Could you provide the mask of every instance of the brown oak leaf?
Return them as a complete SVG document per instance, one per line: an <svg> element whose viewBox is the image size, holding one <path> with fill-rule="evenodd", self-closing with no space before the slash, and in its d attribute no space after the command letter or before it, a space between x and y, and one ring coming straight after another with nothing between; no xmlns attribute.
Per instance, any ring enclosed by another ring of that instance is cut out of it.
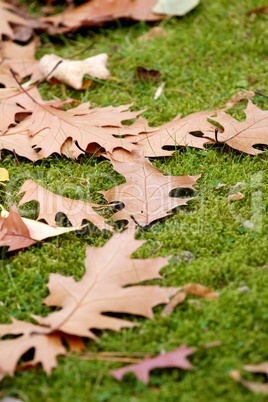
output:
<svg viewBox="0 0 268 402"><path fill-rule="evenodd" d="M0 1L0 13L1 17L0 26L0 40L3 35L8 37L12 39L12 40L27 41L30 39L33 33L32 29L31 29L27 20L17 13L17 8L10 4L6 2Z"/></svg>
<svg viewBox="0 0 268 402"><path fill-rule="evenodd" d="M212 118L224 128L224 131L218 134L218 141L242 152L253 155L264 152L254 147L255 145L268 145L268 111L259 109L256 105L253 104L251 100L248 100L247 108L245 109L246 119L242 123L223 111L217 112L217 116ZM214 135L208 132L206 135L213 139Z"/></svg>
<svg viewBox="0 0 268 402"><path fill-rule="evenodd" d="M20 200L19 205L22 205L30 201L39 201L39 214L37 219L44 219L49 225L54 226L56 225L56 214L60 212L65 214L73 226L80 226L83 220L88 220L101 230L105 229L113 231L112 227L106 224L104 218L97 214L92 208L100 205L87 203L83 201L72 199L58 195L48 190L29 179L21 187L18 194L24 193L24 197Z"/></svg>
<svg viewBox="0 0 268 402"><path fill-rule="evenodd" d="M29 230L14 206L13 206L10 211L7 217L0 217L0 247L5 246L9 246L8 251L12 251L28 247L31 245L36 243L37 241L31 237Z"/></svg>
<svg viewBox="0 0 268 402"><path fill-rule="evenodd" d="M133 142L137 143L138 147L146 157L153 157L168 156L172 154L176 147L184 147L188 146L203 149L205 144L214 142L212 140L206 137L208 133L215 133L215 126L208 122L208 118L211 118L212 112L201 111L188 115L183 118L179 115L171 121L159 127L153 129L152 132L143 133L139 134Z"/></svg>
<svg viewBox="0 0 268 402"><path fill-rule="evenodd" d="M130 225L137 224L144 227L156 220L171 214L171 210L179 206L186 205L191 198L170 197L170 192L175 189L193 190L193 186L201 175L191 176L165 176L144 157L141 155L137 155L136 159L124 163L114 159L111 154L109 158L112 163L115 170L126 178L126 183L114 187L107 191L101 191L107 201L112 202L119 201L124 204L124 208L113 215L113 220L128 220Z"/></svg>
<svg viewBox="0 0 268 402"><path fill-rule="evenodd" d="M195 352L195 348L190 348L186 345L182 345L173 351L164 353L152 358L146 358L141 362L137 364L132 364L125 367L113 370L111 373L118 381L121 381L126 373L133 372L138 379L144 383L148 384L151 370L158 368L174 367L179 368L185 370L192 370L192 365L187 359L187 357Z"/></svg>
<svg viewBox="0 0 268 402"><path fill-rule="evenodd" d="M21 46L11 41L3 41L1 45L0 55L1 59L0 70L0 83L7 87L11 87L18 86L13 76L10 71L11 68L15 74L18 81L21 82L25 77L30 77L32 82L34 82L44 77L39 68L39 62L35 58L35 54L37 42L35 39L25 46Z"/></svg>
<svg viewBox="0 0 268 402"><path fill-rule="evenodd" d="M143 20L154 21L162 19L163 15L154 14L151 10L158 0L148 0L145 2L142 0L131 1L133 0L91 0L75 8L71 7L63 13L41 19L44 21L54 25L60 32L64 32L77 29L83 26L97 26L118 18L130 18L136 20Z"/></svg>
<svg viewBox="0 0 268 402"><path fill-rule="evenodd" d="M64 336L56 333L54 334L45 334L45 328L31 323L17 320L13 318L11 324L0 324L0 336L2 337L6 335L14 335L19 336L13 339L8 339L0 342L0 377L7 375L13 376L20 359L23 355L31 349L34 348L34 358L27 364L35 365L41 363L45 372L50 375L52 369L56 367L57 363L56 359L58 355L66 355L66 350L62 342L62 338L66 341L71 350L76 351L81 351L85 348L83 342L80 338L68 336Z"/></svg>
<svg viewBox="0 0 268 402"><path fill-rule="evenodd" d="M0 216L0 247L5 246L9 246L8 251L12 251L22 249L30 246L38 241L43 240L47 238L56 236L72 231L81 229L81 226L77 227L71 227L67 228L61 227L52 227L44 223L40 222L30 219L21 217L17 210L14 205L9 212L5 211L6 216Z"/></svg>
<svg viewBox="0 0 268 402"><path fill-rule="evenodd" d="M62 148L67 140L72 139L72 144L69 148L69 154L76 157L87 151L92 153L101 148L111 152L116 148L121 147L129 151L133 151L136 147L129 139L121 138L122 130L127 134L128 130L127 126L123 126L122 121L134 118L141 113L128 111L129 105L126 106L97 108L96 111L88 109L88 104L84 104L72 109L65 111L56 109L53 105L36 103L30 116L26 117L20 124L8 130L5 136L21 135L27 133L31 140L31 146L35 149L41 149L34 160L50 156L53 153L62 154ZM138 127L136 127L136 135L140 132ZM20 150L14 149L20 155ZM79 148L76 145L78 142ZM91 145L91 150L88 149Z"/></svg>
<svg viewBox="0 0 268 402"><path fill-rule="evenodd" d="M58 331L68 334L96 339L96 336L91 329L107 329L118 331L124 327L132 327L137 325L129 320L109 316L104 313L119 313L132 314L152 318L153 316L152 308L157 305L168 302L170 297L176 292L176 288L167 288L156 286L129 286L137 283L156 278L160 278L159 272L162 267L167 264L167 258L160 257L151 259L142 260L130 258L133 252L145 242L134 239L134 232L128 231L114 235L102 248L92 247L87 248L85 264L86 272L82 279L77 283L72 277L64 277L58 274L51 274L48 286L50 294L44 301L46 305L61 307L59 311L53 312L46 317L35 317L39 324L44 325L49 328L51 333Z"/></svg>

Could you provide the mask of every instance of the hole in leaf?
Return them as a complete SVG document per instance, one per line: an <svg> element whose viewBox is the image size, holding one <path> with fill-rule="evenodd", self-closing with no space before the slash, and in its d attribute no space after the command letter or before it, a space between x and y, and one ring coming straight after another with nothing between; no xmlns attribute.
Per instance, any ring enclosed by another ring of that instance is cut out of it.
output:
<svg viewBox="0 0 268 402"><path fill-rule="evenodd" d="M200 131L192 131L188 133L196 137L203 137L204 135L204 133Z"/></svg>
<svg viewBox="0 0 268 402"><path fill-rule="evenodd" d="M175 189L174 189L169 192L169 196L172 197L186 198L193 197L195 195L195 191L193 189L187 188L177 188Z"/></svg>
<svg viewBox="0 0 268 402"><path fill-rule="evenodd" d="M19 112L15 114L15 118L14 118L16 123L20 123L22 121L27 117L31 115L31 113L27 112Z"/></svg>
<svg viewBox="0 0 268 402"><path fill-rule="evenodd" d="M254 148L261 151L267 151L268 149L268 145L266 144L254 144L253 147Z"/></svg>
<svg viewBox="0 0 268 402"><path fill-rule="evenodd" d="M105 149L98 144L96 143L90 143L87 147L85 151L86 153L95 154L99 153L100 152L105 152Z"/></svg>
<svg viewBox="0 0 268 402"><path fill-rule="evenodd" d="M213 124L217 129L218 127L218 131L220 132L224 132L224 128L219 122L215 121L212 119L209 118L207 119L209 123Z"/></svg>

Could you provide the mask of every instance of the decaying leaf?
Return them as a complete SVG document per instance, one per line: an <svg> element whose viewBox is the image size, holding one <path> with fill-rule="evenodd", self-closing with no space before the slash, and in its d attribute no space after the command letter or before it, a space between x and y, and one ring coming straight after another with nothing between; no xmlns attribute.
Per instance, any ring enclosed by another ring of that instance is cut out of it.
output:
<svg viewBox="0 0 268 402"><path fill-rule="evenodd" d="M79 61L64 59L60 57L53 54L48 54L42 57L39 63L39 67L43 75L47 77L47 80L54 78L60 82L65 83L74 88L78 90L83 88L83 78L86 74L98 79L105 80L110 77L110 73L106 66L107 65L108 55L104 53Z"/></svg>
<svg viewBox="0 0 268 402"><path fill-rule="evenodd" d="M142 81L148 81L150 80L156 83L160 81L161 75L162 75L160 71L151 69L149 70L141 66L138 66L136 69L136 77L137 77Z"/></svg>
<svg viewBox="0 0 268 402"><path fill-rule="evenodd" d="M232 370L230 374L230 377L234 380L238 382L248 389L254 393L260 393L268 395L268 385L267 383L263 383L250 381L245 380L242 376L239 370ZM246 370L247 365L243 368ZM263 372L261 369L259 372ZM251 367L252 369L252 366L248 366ZM250 371L252 370L247 370Z"/></svg>
<svg viewBox="0 0 268 402"><path fill-rule="evenodd" d="M122 368L111 371L111 374L119 381L121 381L126 373L133 372L136 377L141 381L146 384L148 384L151 370L158 368L174 367L179 368L185 370L192 370L192 365L187 359L187 357L195 352L195 348L190 348L185 345L181 345L180 347L172 351L161 354L155 357L151 358L144 359L141 363L135 364L130 365Z"/></svg>
<svg viewBox="0 0 268 402"><path fill-rule="evenodd" d="M112 163L115 170L126 178L126 183L116 186L109 190L101 192L108 202L120 201L124 204L124 208L113 215L113 220L127 220L131 226L137 224L144 227L156 220L171 214L171 210L179 206L185 205L193 197L180 198L179 194L180 188L189 191L193 190L193 186L201 175L191 176L165 176L156 168L146 158L141 155L137 155L137 158L129 162L120 162L116 160L110 155L109 159ZM171 191L177 189L178 196L170 196Z"/></svg>
<svg viewBox="0 0 268 402"><path fill-rule="evenodd" d="M56 225L56 214L60 212L65 214L73 226L77 226L81 225L83 220L88 220L101 230L105 229L113 231L112 227L106 224L104 218L97 214L92 208L100 205L87 203L80 200L75 200L55 194L34 182L33 180L27 180L22 186L18 194L24 193L23 197L20 201L19 205L22 205L30 201L37 201L39 204L39 214L37 219L44 219L49 225L54 226Z"/></svg>

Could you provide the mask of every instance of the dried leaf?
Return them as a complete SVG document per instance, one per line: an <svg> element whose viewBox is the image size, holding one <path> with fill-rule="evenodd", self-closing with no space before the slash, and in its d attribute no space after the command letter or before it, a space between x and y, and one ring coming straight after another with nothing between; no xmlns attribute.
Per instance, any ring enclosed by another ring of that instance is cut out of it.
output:
<svg viewBox="0 0 268 402"><path fill-rule="evenodd" d="M150 80L156 83L159 82L160 79L162 74L161 75L160 71L151 69L149 70L141 66L138 66L136 69L136 76L142 81L150 81Z"/></svg>
<svg viewBox="0 0 268 402"><path fill-rule="evenodd" d="M240 122L228 114L223 111L219 111L213 119L224 128L224 131L218 134L218 141L228 145L230 147L245 153L253 155L264 152L261 150L256 148L257 145L268 146L268 111L260 109L249 100L247 107L245 110L246 118L244 121ZM213 140L215 136L207 131L207 136Z"/></svg>
<svg viewBox="0 0 268 402"><path fill-rule="evenodd" d="M64 213L73 226L80 226L83 220L88 220L101 230L105 229L113 231L112 227L106 224L104 218L97 214L92 207L97 207L97 204L90 204L82 201L60 196L44 188L31 180L27 180L22 186L18 194L25 193L19 204L21 205L34 200L38 202L40 207L39 212L38 219L44 219L49 225L54 226L56 225L56 214L59 212Z"/></svg>
<svg viewBox="0 0 268 402"><path fill-rule="evenodd" d="M107 329L118 331L123 327L132 327L137 325L130 321L105 315L107 312L133 314L151 318L153 317L152 307L169 301L169 297L176 292L176 288L162 288L158 286L127 286L159 277L159 271L167 262L166 258L160 257L146 260L130 259L131 254L145 242L133 239L133 232L129 231L114 235L102 248L88 247L85 263L86 267L86 273L78 283L71 277L66 278L58 274L51 274L48 286L51 294L45 299L46 305L62 307L59 311L53 312L46 317L35 317L39 324L49 327L51 331L60 331L64 333L96 339L96 336L91 329Z"/></svg>
<svg viewBox="0 0 268 402"><path fill-rule="evenodd" d="M240 200L244 198L244 194L240 193L242 192L236 192L238 193L228 195L228 202L236 201Z"/></svg>
<svg viewBox="0 0 268 402"><path fill-rule="evenodd" d="M9 246L8 251L12 251L22 249L30 246L34 244L38 241L43 240L47 238L56 236L72 231L81 229L81 226L77 227L66 228L62 227L52 227L41 222L39 222L29 219L21 217L18 212L14 205L9 212L1 213L0 222L0 247L5 246Z"/></svg>
<svg viewBox="0 0 268 402"><path fill-rule="evenodd" d="M163 266L167 264L167 258L160 257L146 260L131 259L131 254L145 242L135 240L133 232L129 231L114 235L102 248L88 247L85 263L86 273L78 283L71 277L64 277L58 274L51 274L48 286L50 294L44 301L46 305L60 307L60 310L51 312L47 317L33 317L40 325L14 320L12 324L0 325L0 335L21 335L14 339L1 340L0 345L0 375L13 375L17 364L22 355L33 347L35 351L34 359L29 363L34 365L40 362L46 373L50 373L52 368L56 366L56 356L66 353L62 340L69 346L70 350L82 351L84 347L81 337L97 339L92 329L107 329L118 331L124 327L132 327L137 324L127 320L113 317L105 314L110 312L132 314L153 318L152 308L157 305L169 302L169 297L176 293L176 288L162 288L158 286L130 286L142 282L160 277L159 272Z"/></svg>
<svg viewBox="0 0 268 402"><path fill-rule="evenodd" d="M168 304L166 304L166 305L162 311L162 316L165 316L173 312L175 308L178 304L180 304L186 299L187 295L185 292L177 292L179 293L175 294Z"/></svg>
<svg viewBox="0 0 268 402"><path fill-rule="evenodd" d="M230 100L226 103L226 108L230 108L234 106L237 103L242 100L246 100L251 99L255 96L255 92L251 91L243 91L245 92L240 91L232 96Z"/></svg>
<svg viewBox="0 0 268 402"><path fill-rule="evenodd" d="M29 230L25 224L14 206L13 206L10 211L7 217L0 217L0 247L4 246L8 246L8 251L12 251L28 247L36 243L35 239L31 238Z"/></svg>
<svg viewBox="0 0 268 402"><path fill-rule="evenodd" d="M53 54L48 54L44 56L40 59L39 65L40 69L44 76L48 77L47 80L54 78L60 82L65 83L74 88L78 90L83 88L83 78L86 74L98 79L105 80L110 77L110 71L106 68L108 57L108 55L104 53L79 61L64 59Z"/></svg>
<svg viewBox="0 0 268 402"><path fill-rule="evenodd" d="M27 20L17 14L17 8L12 5L12 4L0 1L0 13L1 17L0 26L0 39L2 39L3 35L8 37L13 40L17 40L25 42L29 40L32 36L33 32L28 23Z"/></svg>
<svg viewBox="0 0 268 402"><path fill-rule="evenodd" d="M180 347L170 352L165 353L152 358L144 359L141 363L135 364L130 365L122 368L111 371L111 374L119 381L121 381L126 373L133 372L138 379L144 383L148 384L151 370L158 368L174 367L179 368L185 370L191 370L192 366L187 359L187 357L195 352L195 348L190 348L185 345L181 345Z"/></svg>
<svg viewBox="0 0 268 402"><path fill-rule="evenodd" d="M139 134L135 140L140 150L148 157L168 156L172 154L176 147L184 147L188 146L203 149L205 144L214 142L206 137L208 132L211 134L215 132L215 126L208 122L208 118L211 118L212 112L197 112L184 117L183 118L179 115L171 121L157 128L152 132L143 133Z"/></svg>
<svg viewBox="0 0 268 402"><path fill-rule="evenodd" d="M50 374L52 369L57 366L56 357L60 355L65 355L66 351L62 343L60 336L53 334L44 334L44 327L21 321L12 319L12 324L0 325L0 335L3 336L10 334L15 335L21 335L13 339L8 339L0 342L0 375L13 375L20 358L28 351L33 348L35 351L34 358L30 363L34 365L41 363L46 373Z"/></svg>
<svg viewBox="0 0 268 402"><path fill-rule="evenodd" d="M263 363L252 365L245 365L244 364L243 369L252 373L261 373L266 374L267 378L268 376L268 362L261 362Z"/></svg>
<svg viewBox="0 0 268 402"><path fill-rule="evenodd" d="M35 106L30 115L15 127L8 130L5 135L0 137L2 147L6 149L15 149L16 153L32 160L35 160L47 157L54 153L60 154L65 143L70 137L72 140L72 146L68 148L71 156L78 157L85 150L92 153L101 148L111 152L116 148L121 147L129 151L133 151L136 147L129 139L121 138L122 133L136 135L140 132L140 128L136 126L123 126L122 121L134 118L138 116L141 112L133 112L129 111L129 105L114 107L108 107L92 109L88 109L89 103L82 104L75 108L66 111L55 109L52 105L35 103ZM42 149L35 153L34 149ZM19 145L15 140L18 142L18 138L20 138ZM77 141L79 148L75 145Z"/></svg>
<svg viewBox="0 0 268 402"><path fill-rule="evenodd" d="M265 6L254 8L247 12L247 15L258 14L268 14L268 7L267 5Z"/></svg>
<svg viewBox="0 0 268 402"><path fill-rule="evenodd" d="M75 8L71 7L64 12L50 17L43 18L42 21L52 24L57 27L59 32L64 32L77 29L83 26L95 26L102 25L107 22L121 18L130 18L136 20L156 21L162 19L164 16L154 14L151 8L155 5L157 0L148 0L145 2L142 0L131 1L133 0L91 0Z"/></svg>
<svg viewBox="0 0 268 402"><path fill-rule="evenodd" d="M230 376L232 379L240 383L245 387L254 393L262 393L267 395L268 393L268 384L264 383L247 381L243 379L239 370L233 370L232 372L231 370Z"/></svg>
<svg viewBox="0 0 268 402"><path fill-rule="evenodd" d="M27 77L31 77L31 81L34 82L39 80L44 77L39 68L39 63L35 58L35 54L37 42L35 39L25 46L21 46L11 41L3 41L1 47L1 51L0 53L2 61L0 67L0 83L7 87L11 87L18 86L13 76L10 71L11 68L15 74L18 81L22 82L23 79Z"/></svg>
<svg viewBox="0 0 268 402"><path fill-rule="evenodd" d="M137 224L144 227L156 220L171 214L171 210L179 206L185 205L192 197L185 198L173 197L169 195L172 190L176 189L193 190L193 186L201 175L191 176L165 176L146 159L141 155L129 162L120 162L116 160L110 155L110 159L115 170L126 178L126 183L116 186L109 190L101 192L108 202L112 202L119 201L123 203L125 207L113 215L113 220L128 220L131 226Z"/></svg>
<svg viewBox="0 0 268 402"><path fill-rule="evenodd" d="M209 299L217 299L219 298L219 294L203 285L196 283L190 283L183 286L182 289L186 294L190 294L192 295L201 297Z"/></svg>

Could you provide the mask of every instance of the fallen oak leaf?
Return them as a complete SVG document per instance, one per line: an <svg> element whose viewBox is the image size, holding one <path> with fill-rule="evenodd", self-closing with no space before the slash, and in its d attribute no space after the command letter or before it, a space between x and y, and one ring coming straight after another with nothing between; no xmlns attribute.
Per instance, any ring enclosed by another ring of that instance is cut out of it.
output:
<svg viewBox="0 0 268 402"><path fill-rule="evenodd" d="M213 143L212 139L207 137L207 133L215 132L215 126L207 120L214 114L210 112L200 111L181 118L180 114L169 122L146 133L141 132L133 141L145 156L150 157L171 156L176 147L186 147L186 146L204 149L206 144Z"/></svg>
<svg viewBox="0 0 268 402"><path fill-rule="evenodd" d="M152 8L155 4L157 0L148 0L145 2L142 0L131 1L133 0L115 0L111 2L110 0L91 0L75 8L71 7L67 8L62 15L62 13L49 17L42 18L41 21L52 24L58 32L66 32L75 30L83 26L97 26L102 25L107 22L121 18L130 18L136 20L140 20L155 21L163 19L165 15L159 15L152 13Z"/></svg>
<svg viewBox="0 0 268 402"><path fill-rule="evenodd" d="M10 71L11 68L14 73L18 81L22 82L23 79L27 77L31 77L31 81L35 82L43 78L43 74L41 72L39 68L39 62L35 59L35 54L37 42L36 40L32 40L30 43L24 46L21 46L11 41L3 41L1 45L0 54L1 59L0 72L0 82L7 87L11 87L18 86L13 76Z"/></svg>
<svg viewBox="0 0 268 402"><path fill-rule="evenodd" d="M30 246L34 244L39 241L43 240L47 238L56 236L76 230L80 230L82 226L76 227L67 228L61 227L52 227L41 222L39 222L29 219L21 217L14 205L9 212L2 209L0 220L0 247L4 246L8 246L8 252L13 251L25 248Z"/></svg>
<svg viewBox="0 0 268 402"><path fill-rule="evenodd" d="M170 192L176 189L193 190L193 186L201 175L191 176L165 176L156 168L152 165L150 161L141 155L137 155L136 159L128 162L120 162L107 153L106 157L109 158L115 170L126 178L126 183L114 187L109 190L101 192L109 203L119 201L124 204L124 208L113 215L113 220L127 220L131 226L137 224L142 227L145 227L156 220L172 214L171 210L179 206L185 205L193 197L183 198L170 196Z"/></svg>
<svg viewBox="0 0 268 402"><path fill-rule="evenodd" d="M225 129L217 135L218 139L218 143L227 145L232 148L248 154L254 155L264 152L261 150L256 148L257 145L268 146L268 111L259 109L256 105L253 104L251 100L248 100L248 104L245 110L246 119L241 122L237 120L222 110L217 112L217 116L212 119ZM215 136L208 132L205 135L213 140Z"/></svg>
<svg viewBox="0 0 268 402"><path fill-rule="evenodd" d="M151 370L158 368L174 367L186 370L192 370L192 365L187 359L187 357L195 352L196 348L190 348L185 345L181 345L181 346L173 351L164 353L152 358L146 358L141 362L137 364L133 364L122 368L116 369L111 371L112 376L119 381L121 381L126 373L133 372L136 377L145 384L148 384Z"/></svg>
<svg viewBox="0 0 268 402"><path fill-rule="evenodd" d="M43 219L51 226L56 226L56 214L60 212L65 214L73 226L81 225L83 220L88 220L100 230L106 229L107 230L113 231L113 229L110 225L106 224L104 218L94 211L93 207L98 207L98 204L91 204L80 200L76 200L61 196L54 193L37 184L31 179L25 181L17 194L25 193L23 197L19 202L19 206L31 201L37 201L39 204L39 211L38 220Z"/></svg>
<svg viewBox="0 0 268 402"><path fill-rule="evenodd" d="M25 42L29 40L33 33L32 29L31 29L27 20L21 16L17 14L17 9L11 4L1 1L0 2L0 13L1 17L0 28L0 40L5 35L13 40L17 40Z"/></svg>
<svg viewBox="0 0 268 402"><path fill-rule="evenodd" d="M67 111L59 110L48 104L36 104L30 115L15 127L9 129L6 135L13 136L27 133L31 141L31 148L40 149L34 160L48 157L54 153L61 154L62 148L67 140L71 138L75 149L71 150L70 155L77 157L85 151L89 152L89 147L93 145L92 154L97 149L103 148L107 151L111 152L116 148L121 147L129 151L133 151L137 147L128 139L120 138L121 130L128 132L127 126L123 126L121 121L137 116L141 112L130 112L128 109L129 105L125 106L102 108L103 121L101 124L100 113L100 107L95 114L93 110L88 109L88 104L79 106ZM141 131L137 128L135 128L135 134ZM119 120L120 122L119 126L116 125ZM78 143L79 148L74 144ZM19 153L15 147L15 151L19 154ZM114 137L117 134L119 138Z"/></svg>
<svg viewBox="0 0 268 402"><path fill-rule="evenodd" d="M48 286L51 294L44 301L46 305L62 307L59 311L52 312L46 317L35 317L38 323L49 328L51 333L58 331L72 335L96 339L96 336L91 329L107 329L118 331L124 327L132 327L138 325L127 320L106 315L107 312L133 314L149 318L153 318L152 308L157 305L168 302L170 297L176 292L176 288L162 288L158 286L129 286L137 283L156 278L160 278L159 271L167 262L167 258L160 257L151 259L142 260L130 258L131 254L145 242L134 239L134 232L128 231L114 235L102 248L92 247L87 247L87 253L85 263L86 273L78 283L71 277L64 277L58 274L51 274Z"/></svg>
<svg viewBox="0 0 268 402"><path fill-rule="evenodd" d="M84 348L84 344L82 340L76 337L64 336L61 334L46 334L46 329L45 327L22 321L12 318L12 324L0 324L0 336L13 335L18 336L14 339L8 339L0 341L0 376L13 375L20 359L25 353L31 349L34 349L34 358L30 362L31 365L36 365L41 363L45 372L49 375L54 367L55 368L57 364L56 358L57 356L66 354L66 349L63 344L62 339L63 338L72 351L82 351Z"/></svg>
<svg viewBox="0 0 268 402"><path fill-rule="evenodd" d="M35 239L31 238L29 230L25 224L14 206L13 206L8 214L5 210L5 217L1 216L0 219L0 247L4 246L8 246L8 251L12 251L28 247L38 242ZM3 210L1 214L2 216Z"/></svg>
<svg viewBox="0 0 268 402"><path fill-rule="evenodd" d="M60 310L51 312L47 317L41 317L33 316L39 325L13 320L13 324L0 325L0 335L22 335L14 339L8 339L0 341L0 363L0 375L13 375L17 364L22 355L30 349L35 348L34 359L27 364L36 364L40 362L48 375L56 364L56 356L67 353L63 345L67 344L71 350L81 352L85 346L80 336L95 339L97 338L92 329L109 329L117 331L124 327L134 327L136 323L104 314L110 312L132 314L153 318L152 308L158 304L167 303L170 298L178 289L155 286L129 286L148 280L160 278L159 272L163 266L167 264L167 258L160 257L146 260L130 259L131 254L145 242L134 239L134 233L129 231L114 235L102 248L88 247L85 263L86 272L82 279L77 282L71 277L64 277L58 274L51 274L48 286L51 294L43 301L49 306L59 306Z"/></svg>

